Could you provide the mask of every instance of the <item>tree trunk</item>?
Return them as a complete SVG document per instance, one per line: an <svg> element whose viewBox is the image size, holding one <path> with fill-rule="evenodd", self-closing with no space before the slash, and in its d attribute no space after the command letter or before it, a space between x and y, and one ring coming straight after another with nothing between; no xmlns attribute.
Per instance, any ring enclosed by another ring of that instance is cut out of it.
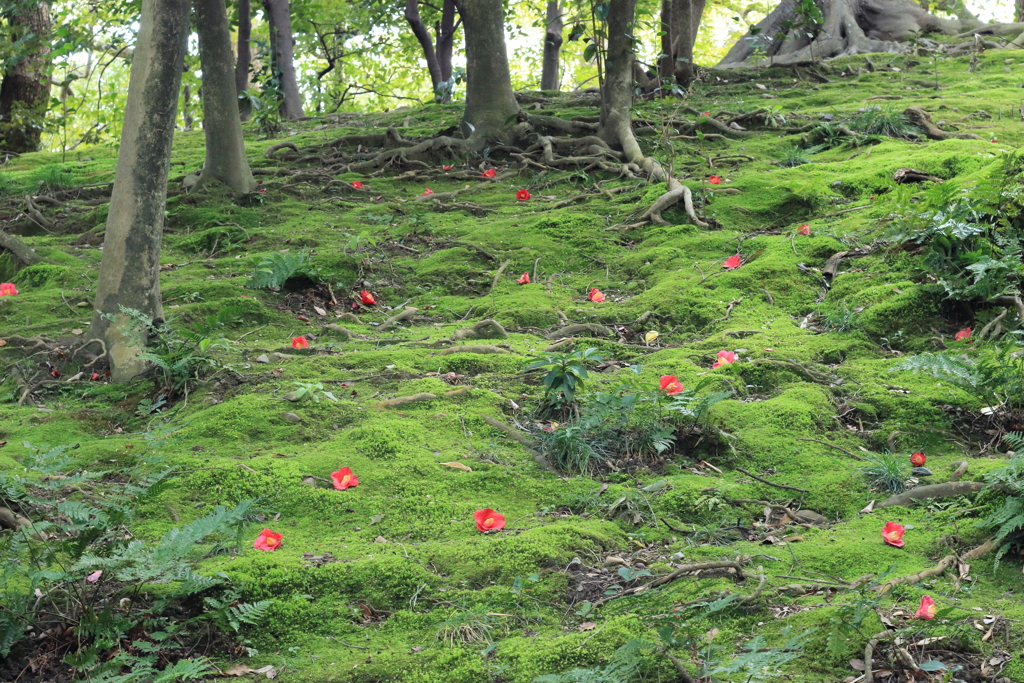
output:
<svg viewBox="0 0 1024 683"><path fill-rule="evenodd" d="M404 16L420 46L431 78L432 88L439 101L446 103L451 101L451 90L439 88L451 78L452 70L452 57L456 10L453 0L444 0L441 21L435 25L435 35L433 40L419 13L419 0L406 0Z"/></svg>
<svg viewBox="0 0 1024 683"><path fill-rule="evenodd" d="M661 53L658 64L658 73L663 96L668 94L667 86L674 80L674 58L672 52L672 37L671 33L673 0L662 0L661 6L660 31Z"/></svg>
<svg viewBox="0 0 1024 683"><path fill-rule="evenodd" d="M563 41L562 35L563 29L563 12L558 0L548 0L546 10L546 29L545 33L542 68L541 90L550 91L559 91L559 83L560 48Z"/></svg>
<svg viewBox="0 0 1024 683"><path fill-rule="evenodd" d="M952 34L974 27L968 18L948 20L935 17L911 0L816 0L825 20L812 40L803 31L793 30L787 35L780 35L784 22L796 20L795 0L782 0L773 12L756 26L760 32L755 36L745 36L736 43L716 68L725 68L765 63L765 58L774 64L790 64L872 52L898 53L905 50L905 42L912 34L934 32Z"/></svg>
<svg viewBox="0 0 1024 683"><path fill-rule="evenodd" d="M239 96L238 105L239 114L242 121L248 121L251 114L251 103L248 98L241 99L241 93L248 91L249 85L249 74L251 63L251 5L250 0L238 0L237 58L235 69L235 86L236 96Z"/></svg>
<svg viewBox="0 0 1024 683"><path fill-rule="evenodd" d="M125 382L145 370L147 364L139 358L146 340L144 331L137 330L133 320L120 310L121 306L139 311L147 320L159 321L163 318L159 282L160 252L166 202L167 183L181 77L189 30L189 0L143 0L139 31L133 58L114 187L110 203L90 335L105 341L114 382Z"/></svg>
<svg viewBox="0 0 1024 683"><path fill-rule="evenodd" d="M688 87L697 74L693 59L694 54L693 50L705 5L707 0L673 0L671 31L673 64L673 73L675 80L680 86Z"/></svg>
<svg viewBox="0 0 1024 683"><path fill-rule="evenodd" d="M1015 0L1014 22L1024 22L1024 0Z"/></svg>
<svg viewBox="0 0 1024 683"><path fill-rule="evenodd" d="M458 26L455 18L456 14L456 7L453 0L445 0L442 9L442 16L440 25L435 27L437 57L440 69L441 79L446 82L452 75L452 60L454 36Z"/></svg>
<svg viewBox="0 0 1024 683"><path fill-rule="evenodd" d="M23 52L14 64L7 68L0 83L0 151L22 153L35 151L39 145L43 122L49 103L49 68L51 63L49 37L51 22L48 2L40 2L36 4L22 4L21 8L12 10L6 15L10 42L24 41L20 48Z"/></svg>
<svg viewBox="0 0 1024 683"><path fill-rule="evenodd" d="M195 7L203 81L203 123L206 145L205 161L200 182L220 181L239 194L251 192L256 186L247 160L235 93L230 32L224 0L195 0Z"/></svg>
<svg viewBox="0 0 1024 683"><path fill-rule="evenodd" d="M428 30L423 22L419 12L419 0L406 0L404 16L421 47L431 79L433 91L437 94L439 85L445 80L441 76L441 71L435 47Z"/></svg>
<svg viewBox="0 0 1024 683"><path fill-rule="evenodd" d="M264 8L269 22L270 44L274 72L277 77L282 98L279 110L282 116L292 121L304 117L302 99L298 88L294 62L294 39L291 24L289 0L264 0Z"/></svg>
<svg viewBox="0 0 1024 683"><path fill-rule="evenodd" d="M601 86L601 110L598 135L613 146L622 148L626 153L627 159L643 155L631 130L631 109L633 102L633 81L634 55L631 36L635 15L636 0L612 0L607 20L608 34L604 81Z"/></svg>
<svg viewBox="0 0 1024 683"><path fill-rule="evenodd" d="M509 127L509 120L515 117L520 110L512 89L505 42L502 0L458 0L457 6L465 26L467 73L467 85L466 104L462 129L469 149L479 151L501 137Z"/></svg>

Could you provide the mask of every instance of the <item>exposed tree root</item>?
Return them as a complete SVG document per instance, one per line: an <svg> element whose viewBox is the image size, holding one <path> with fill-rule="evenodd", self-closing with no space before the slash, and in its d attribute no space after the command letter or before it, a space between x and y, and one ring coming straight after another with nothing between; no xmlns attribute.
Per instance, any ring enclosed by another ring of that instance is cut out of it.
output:
<svg viewBox="0 0 1024 683"><path fill-rule="evenodd" d="M511 259L505 261L500 265L495 274L492 280L491 287L490 285L489 293L493 293L493 291L497 284L501 276L506 269L511 263Z"/></svg>
<svg viewBox="0 0 1024 683"><path fill-rule="evenodd" d="M949 566L958 558L954 555L946 555L934 567L909 576L893 578L875 589L878 593L883 594L887 592L897 585L908 584L912 585L928 578L936 577L944 573ZM983 556L999 547L1000 542L991 538L960 557L963 562L970 562Z"/></svg>
<svg viewBox="0 0 1024 683"><path fill-rule="evenodd" d="M766 363L783 367L795 371L813 382L832 385L840 379L836 376L827 374L804 366L794 360L760 359L752 361L755 363Z"/></svg>
<svg viewBox="0 0 1024 683"><path fill-rule="evenodd" d="M402 322L412 319L419 310L418 308L412 307L406 307L405 310L389 318L377 328L379 331L383 331L396 324Z"/></svg>
<svg viewBox="0 0 1024 683"><path fill-rule="evenodd" d="M293 150L297 154L301 152L295 143L286 141L272 145L265 150L264 155L265 158L269 158L273 157L275 153L283 149Z"/></svg>
<svg viewBox="0 0 1024 683"><path fill-rule="evenodd" d="M326 147L385 148L411 146L415 143L405 140L395 127L391 126L383 133L378 133L340 137L327 143Z"/></svg>
<svg viewBox="0 0 1024 683"><path fill-rule="evenodd" d="M908 506L917 501L935 498L942 498L973 494L983 490L986 486L984 482L956 481L951 481L946 483L917 487L891 497L877 504L875 509L893 506Z"/></svg>
<svg viewBox="0 0 1024 683"><path fill-rule="evenodd" d="M324 326L324 329L343 335L346 339L350 340L354 339L356 335L346 328L335 324L329 324Z"/></svg>
<svg viewBox="0 0 1024 683"><path fill-rule="evenodd" d="M46 540L47 536L43 533L35 530L32 521L8 508L0 506L0 527L10 529L15 531L23 528L33 530L32 536L39 540Z"/></svg>
<svg viewBox="0 0 1024 683"><path fill-rule="evenodd" d="M507 334L504 328L496 321L492 319L486 319L478 322L470 327L457 330L452 336L451 341L457 341L469 338L506 338Z"/></svg>
<svg viewBox="0 0 1024 683"><path fill-rule="evenodd" d="M638 594L657 587L670 583L687 574L706 570L721 569L734 569L738 579L743 580L746 576L743 571L743 566L749 564L750 558L746 556L741 556L735 561L709 561L685 564L679 567L669 574L660 577L646 584L625 590L617 594L594 601L593 608L597 608L611 600Z"/></svg>
<svg viewBox="0 0 1024 683"><path fill-rule="evenodd" d="M1024 303L1019 295L1007 295L998 297L992 300L993 304L1005 306L1013 306L1017 312L1018 318L1019 320L1024 321Z"/></svg>
<svg viewBox="0 0 1024 683"><path fill-rule="evenodd" d="M949 481L952 482L959 482L960 480L967 471L968 467L968 461L957 461L952 464L957 466L953 473L951 473Z"/></svg>
<svg viewBox="0 0 1024 683"><path fill-rule="evenodd" d="M582 324L575 324L566 326L545 335L545 338L550 340L576 336L585 333L589 333L595 336L613 336L614 332L610 329L602 325L591 323L584 323Z"/></svg>
<svg viewBox="0 0 1024 683"><path fill-rule="evenodd" d="M435 394L427 392L422 392L413 395L395 398L382 401L375 405L380 408L392 408L404 406L412 403L436 400L437 396Z"/></svg>
<svg viewBox="0 0 1024 683"><path fill-rule="evenodd" d="M36 254L34 250L18 238L5 232L0 229L0 248L8 252L14 257L15 261L23 266L28 266L37 264L43 262L44 259Z"/></svg>
<svg viewBox="0 0 1024 683"><path fill-rule="evenodd" d="M455 353L495 354L506 354L511 353L507 350L498 346L488 345L464 345L460 346L454 346L441 351L438 355L447 355Z"/></svg>
<svg viewBox="0 0 1024 683"><path fill-rule="evenodd" d="M531 449L536 447L535 441L522 431L515 428L491 417L483 414L480 418L487 424L503 432L513 440L522 445Z"/></svg>
<svg viewBox="0 0 1024 683"><path fill-rule="evenodd" d="M904 115L916 126L924 131L926 136L930 139L937 140L945 140L953 138L958 139L980 140L984 139L973 133L952 133L943 131L934 124L931 119L929 114L921 107L914 106L908 108L904 111Z"/></svg>

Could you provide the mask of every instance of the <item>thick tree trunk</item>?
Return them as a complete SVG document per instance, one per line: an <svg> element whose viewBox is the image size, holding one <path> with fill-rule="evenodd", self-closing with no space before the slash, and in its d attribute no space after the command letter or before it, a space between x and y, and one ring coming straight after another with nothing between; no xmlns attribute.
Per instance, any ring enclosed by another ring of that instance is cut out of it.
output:
<svg viewBox="0 0 1024 683"><path fill-rule="evenodd" d="M671 34L672 42L671 53L673 57L674 68L673 72L676 82L683 87L688 87L696 75L696 69L693 62L694 54L694 46L705 6L707 0L674 0L672 10Z"/></svg>
<svg viewBox="0 0 1024 683"><path fill-rule="evenodd" d="M121 307L137 310L149 321L163 318L159 282L159 265L169 166L182 70L189 31L189 0L143 0L139 32L133 58L114 187L109 207L104 246L90 335L105 340L114 381L124 382L146 369L146 363L140 359L146 334L138 331L132 319L121 311Z"/></svg>
<svg viewBox="0 0 1024 683"><path fill-rule="evenodd" d="M49 103L49 80L50 52L49 37L51 22L48 2L39 2L12 9L7 15L10 42L24 41L20 48L26 52L12 65L7 68L0 83L0 151L22 153L35 151L38 147L42 130L42 125Z"/></svg>
<svg viewBox="0 0 1024 683"><path fill-rule="evenodd" d="M224 0L194 0L203 78L203 123L206 145L205 161L200 182L220 181L237 193L244 194L252 191L256 186L247 160L238 110L232 63L231 37Z"/></svg>
<svg viewBox="0 0 1024 683"><path fill-rule="evenodd" d="M248 98L240 98L241 94L249 89L249 74L251 63L251 5L250 0L238 0L237 58L235 69L235 86L236 96L239 96L238 105L239 114L242 121L247 121L251 114L251 104Z"/></svg>
<svg viewBox="0 0 1024 683"><path fill-rule="evenodd" d="M515 117L520 110L512 89L505 42L502 0L458 0L457 6L465 26L467 71L467 85L466 104L462 129L469 149L480 150L501 137L510 127L509 120Z"/></svg>
<svg viewBox="0 0 1024 683"><path fill-rule="evenodd" d="M937 32L951 34L974 26L967 15L962 19L946 20L932 15L911 0L816 0L825 20L812 40L802 31L794 30L784 36L779 36L785 22L796 19L795 0L783 0L772 13L757 25L759 35L742 37L716 67L723 68L769 63L790 64L872 52L899 53L906 49L905 41L915 33Z"/></svg>
<svg viewBox="0 0 1024 683"><path fill-rule="evenodd" d="M631 108L633 103L634 55L631 36L635 15L636 0L612 0L607 21L609 31L605 63L605 77L601 87L601 110L598 135L614 147L620 147L625 151L627 160L634 160L643 156L631 128Z"/></svg>
<svg viewBox="0 0 1024 683"><path fill-rule="evenodd" d="M541 89L547 91L559 91L559 83L560 48L563 41L562 35L563 29L563 11L558 0L548 0L546 8L546 26L544 44L542 68Z"/></svg>
<svg viewBox="0 0 1024 683"><path fill-rule="evenodd" d="M287 119L295 120L304 117L302 99L298 88L294 62L294 39L291 26L290 5L288 0L264 0L264 8L269 21L270 43L274 71L277 76L282 95L280 114Z"/></svg>

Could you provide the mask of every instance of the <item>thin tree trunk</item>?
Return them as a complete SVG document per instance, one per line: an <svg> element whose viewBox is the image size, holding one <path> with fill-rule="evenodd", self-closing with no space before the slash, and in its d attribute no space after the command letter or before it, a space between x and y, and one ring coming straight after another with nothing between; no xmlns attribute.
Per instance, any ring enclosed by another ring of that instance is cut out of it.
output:
<svg viewBox="0 0 1024 683"><path fill-rule="evenodd" d="M548 0L546 8L546 24L542 68L541 89L548 91L559 91L559 84L560 48L563 41L562 35L563 29L563 13L558 0Z"/></svg>
<svg viewBox="0 0 1024 683"><path fill-rule="evenodd" d="M160 252L166 202L167 183L182 70L189 31L189 0L143 0L139 31L132 63L126 109L113 191L110 203L90 335L105 340L114 382L125 382L145 370L147 364L139 358L146 340L145 331L136 330L133 320L122 312L121 307L137 310L148 320L159 321L163 318L159 282Z"/></svg>
<svg viewBox="0 0 1024 683"><path fill-rule="evenodd" d="M1014 22L1024 22L1024 0L1015 0L1015 5Z"/></svg>
<svg viewBox="0 0 1024 683"><path fill-rule="evenodd" d="M442 7L442 16L440 24L436 29L436 50L442 82L450 79L452 75L452 60L454 36L458 26L456 22L456 7L453 0L445 0Z"/></svg>
<svg viewBox="0 0 1024 683"><path fill-rule="evenodd" d="M668 94L667 86L674 80L674 66L675 60L672 48L672 18L673 0L662 0L660 25L661 51L658 72L663 96Z"/></svg>
<svg viewBox="0 0 1024 683"><path fill-rule="evenodd" d="M693 61L695 41L705 6L707 0L676 0L672 10L672 52L674 59L674 74L676 82L683 87L688 87L696 75L696 69Z"/></svg>
<svg viewBox="0 0 1024 683"><path fill-rule="evenodd" d="M628 160L635 156L644 157L631 131L631 109L633 102L633 69L635 60L631 35L635 16L636 0L611 0L607 23L609 31L605 63L605 77L601 87L601 111L598 135L615 146L622 146Z"/></svg>
<svg viewBox="0 0 1024 683"><path fill-rule="evenodd" d="M505 42L502 0L459 0L457 5L465 26L467 71L467 83L466 104L462 127L469 149L480 150L501 136L510 126L510 120L518 114L520 110L512 89Z"/></svg>
<svg viewBox="0 0 1024 683"><path fill-rule="evenodd" d="M433 91L438 92L437 88L443 80L438 59L433 41L427 28L423 22L419 12L419 0L406 0L404 16L421 47L431 79Z"/></svg>
<svg viewBox="0 0 1024 683"><path fill-rule="evenodd" d="M264 8L269 22L271 51L274 71L278 78L282 99L280 106L280 112L283 117L293 120L304 117L302 99L298 88L294 62L294 40L291 24L289 0L264 0Z"/></svg>
<svg viewBox="0 0 1024 683"><path fill-rule="evenodd" d="M195 7L203 81L203 122L206 144L205 162L200 182L220 181L239 194L251 192L256 186L247 160L233 81L231 39L225 4L224 0L195 0Z"/></svg>
<svg viewBox="0 0 1024 683"><path fill-rule="evenodd" d="M51 20L47 1L12 10L7 16L10 42L25 41L20 49L26 52L11 66L7 68L0 83L0 150L21 153L35 151L39 145L43 122L49 103L49 68L51 63L49 38Z"/></svg>
<svg viewBox="0 0 1024 683"><path fill-rule="evenodd" d="M242 93L248 91L249 85L249 74L251 63L251 5L250 0L238 0L237 58L235 69L235 86L236 96L240 97ZM239 114L242 121L247 121L251 114L251 104L248 98L239 98L238 103Z"/></svg>

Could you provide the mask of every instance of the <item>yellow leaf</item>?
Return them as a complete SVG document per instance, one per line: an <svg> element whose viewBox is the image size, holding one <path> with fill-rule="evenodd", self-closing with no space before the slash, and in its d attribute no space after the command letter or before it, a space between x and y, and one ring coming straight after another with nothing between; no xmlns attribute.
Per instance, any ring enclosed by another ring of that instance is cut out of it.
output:
<svg viewBox="0 0 1024 683"><path fill-rule="evenodd" d="M459 462L444 462L439 464L449 467L469 472L473 471L470 467L463 464Z"/></svg>
<svg viewBox="0 0 1024 683"><path fill-rule="evenodd" d="M644 338L647 343L653 342L659 337L659 333L653 330L646 333Z"/></svg>

